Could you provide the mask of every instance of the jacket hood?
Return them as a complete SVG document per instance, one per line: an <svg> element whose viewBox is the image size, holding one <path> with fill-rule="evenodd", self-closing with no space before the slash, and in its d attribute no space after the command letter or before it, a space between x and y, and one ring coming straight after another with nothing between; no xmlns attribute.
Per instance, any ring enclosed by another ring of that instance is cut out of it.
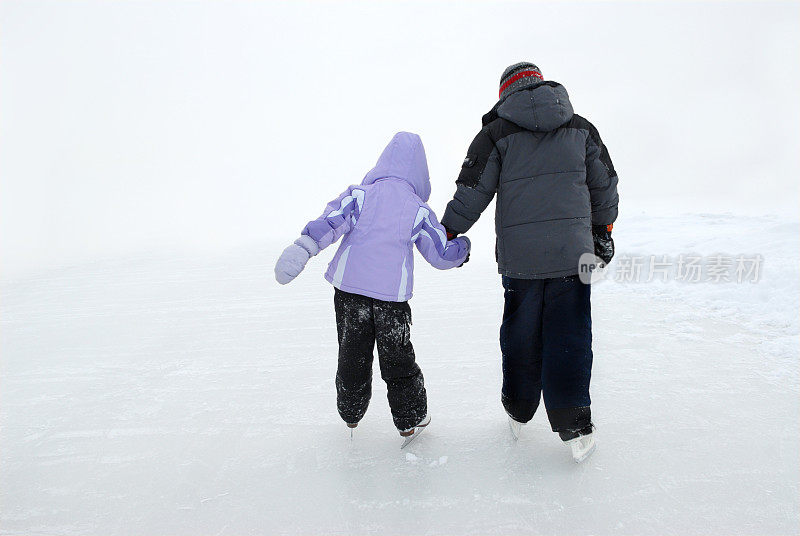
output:
<svg viewBox="0 0 800 536"><path fill-rule="evenodd" d="M431 192L431 188L426 157L423 145L419 136L415 134L406 132L398 132L390 141L379 158L375 167L369 171L363 180L361 185L369 185L380 179L392 177L402 179L412 186L417 196L427 203Z"/></svg>
<svg viewBox="0 0 800 536"><path fill-rule="evenodd" d="M560 84L548 81L534 86L521 89L509 95L495 106L497 116L508 120L528 130L539 132L545 132L553 130L570 120L573 115L573 109L566 89Z"/></svg>

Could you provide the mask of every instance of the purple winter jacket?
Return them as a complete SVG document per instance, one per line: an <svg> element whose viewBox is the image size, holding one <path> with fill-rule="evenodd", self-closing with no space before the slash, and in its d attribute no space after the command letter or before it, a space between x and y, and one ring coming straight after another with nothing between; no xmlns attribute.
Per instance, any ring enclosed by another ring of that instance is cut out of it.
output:
<svg viewBox="0 0 800 536"><path fill-rule="evenodd" d="M301 233L312 238L322 250L344 236L343 241L328 267L325 278L338 289L386 301L400 302L409 300L412 296L414 259L412 246L415 245L430 264L439 269L448 269L462 265L471 246L467 237L458 237L451 241L447 240L445 229L440 225L434 213L427 204L431 188L425 152L420 137L413 133L401 132L396 134L384 150L375 166L358 186L351 186L327 206L323 214L308 224Z"/></svg>

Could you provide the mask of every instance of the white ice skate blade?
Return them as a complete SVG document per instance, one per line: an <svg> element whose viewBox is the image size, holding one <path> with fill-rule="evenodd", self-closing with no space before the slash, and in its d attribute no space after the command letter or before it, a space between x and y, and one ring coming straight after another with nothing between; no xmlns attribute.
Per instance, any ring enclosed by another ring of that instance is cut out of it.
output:
<svg viewBox="0 0 800 536"><path fill-rule="evenodd" d="M580 436L574 439L567 441L571 448L573 458L576 463L581 463L587 459L596 449L596 443L593 434L589 434L584 436Z"/></svg>
<svg viewBox="0 0 800 536"><path fill-rule="evenodd" d="M414 428L414 432L410 435L405 437L403 442L401 446L401 450L414 441L427 427L430 423L430 417L428 416L418 425Z"/></svg>
<svg viewBox="0 0 800 536"><path fill-rule="evenodd" d="M516 442L519 439L521 428L523 424L515 420L509 416L508 419L510 431L513 438Z"/></svg>

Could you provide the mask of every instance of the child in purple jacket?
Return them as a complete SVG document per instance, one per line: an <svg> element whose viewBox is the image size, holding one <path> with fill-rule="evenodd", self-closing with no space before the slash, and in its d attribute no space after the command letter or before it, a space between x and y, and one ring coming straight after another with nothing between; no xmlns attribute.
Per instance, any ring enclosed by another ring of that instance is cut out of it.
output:
<svg viewBox="0 0 800 536"><path fill-rule="evenodd" d="M426 202L431 189L425 152L420 137L416 134L401 132L396 134L381 155L376 165L358 186L351 186L327 206L323 214L307 224L298 240L284 250L275 267L276 281L285 285L298 276L311 256L344 237L324 276L335 288L334 300L339 346L336 380L338 411L348 427L354 428L366 412L371 396L373 349L377 342L381 376L387 384L388 398L395 425L407 442L429 423L426 394L422 373L416 363L410 336L411 313L408 301L413 294L414 244L430 264L442 270L460 266L468 259L470 243L466 236L448 240L445 231Z"/></svg>

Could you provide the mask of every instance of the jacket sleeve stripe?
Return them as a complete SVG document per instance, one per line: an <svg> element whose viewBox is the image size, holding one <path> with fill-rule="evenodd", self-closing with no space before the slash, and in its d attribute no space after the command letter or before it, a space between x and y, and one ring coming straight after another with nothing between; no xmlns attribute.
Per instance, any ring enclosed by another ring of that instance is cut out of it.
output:
<svg viewBox="0 0 800 536"><path fill-rule="evenodd" d="M468 252L468 245L465 238L457 238L452 241L448 241L444 229L427 207L420 207L415 218L415 224L412 230L411 240L417 247L423 256L430 264L439 269L447 269L457 266L463 262Z"/></svg>
<svg viewBox="0 0 800 536"><path fill-rule="evenodd" d="M411 239L414 243L421 234L428 237L433 242L440 254L443 254L447 246L447 238L445 233L434 225L430 219L430 212L421 206L416 217ZM433 239L432 235L437 235L438 241Z"/></svg>
<svg viewBox="0 0 800 536"><path fill-rule="evenodd" d="M336 200L330 202L322 216L308 223L301 234L310 236L318 244L320 249L323 249L335 241L343 234L347 232L355 226L360 216L364 201L365 191L360 189L351 187Z"/></svg>

